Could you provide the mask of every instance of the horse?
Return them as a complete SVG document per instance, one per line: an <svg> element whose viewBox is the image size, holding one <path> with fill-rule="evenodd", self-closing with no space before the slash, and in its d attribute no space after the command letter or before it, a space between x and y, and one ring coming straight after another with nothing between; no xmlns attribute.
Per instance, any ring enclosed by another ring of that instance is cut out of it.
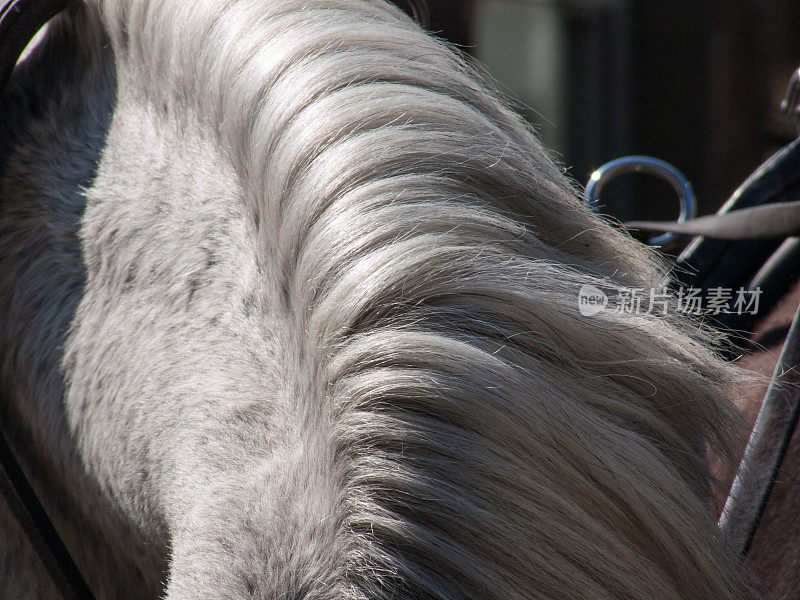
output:
<svg viewBox="0 0 800 600"><path fill-rule="evenodd" d="M615 310L620 288L657 288L669 269L661 257L583 206L574 184L485 75L456 50L426 33L400 10L380 0L203 0L193 3L140 0L87 0L70 4L17 66L0 105L0 420L15 454L70 554L97 598L466 599L757 599L765 592L716 528L709 506L715 488L707 455L734 456L737 415L724 390L746 378L717 353L718 335L677 312ZM58 598L58 591L5 504L0 504L0 591L7 598ZM586 285L607 296L601 311L582 312L578 297Z"/></svg>

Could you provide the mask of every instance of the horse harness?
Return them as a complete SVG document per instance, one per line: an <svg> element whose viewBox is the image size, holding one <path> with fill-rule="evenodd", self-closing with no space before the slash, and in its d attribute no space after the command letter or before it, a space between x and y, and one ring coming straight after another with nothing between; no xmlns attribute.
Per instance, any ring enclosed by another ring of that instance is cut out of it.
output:
<svg viewBox="0 0 800 600"><path fill-rule="evenodd" d="M691 186L675 167L651 157L633 156L610 162L593 173L583 196L590 207L599 213L598 195L603 186L614 176L628 172L652 173L667 180L680 196L681 212L677 222L632 221L624 225L631 230L664 232L648 241L655 246L673 243L678 235L693 237L676 260L677 274L671 284L707 289L724 284L761 289L767 304L776 302L800 276L800 212L800 137L763 163L734 193L715 215L694 218L695 206ZM800 308L793 321L718 524L731 546L744 555L748 550L800 414ZM38 498L15 455L0 422L0 492L65 600L94 600L94 596ZM8 0L0 9L0 100L4 94L18 59L33 36L47 21L68 7L72 0ZM800 69L793 74L781 109L793 117L800 117ZM755 323L746 316L720 315L720 327L746 331Z"/></svg>

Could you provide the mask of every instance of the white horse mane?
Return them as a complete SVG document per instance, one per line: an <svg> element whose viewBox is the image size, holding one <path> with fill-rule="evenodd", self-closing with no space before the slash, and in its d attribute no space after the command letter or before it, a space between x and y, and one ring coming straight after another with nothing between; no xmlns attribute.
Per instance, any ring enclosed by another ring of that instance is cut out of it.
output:
<svg viewBox="0 0 800 600"><path fill-rule="evenodd" d="M717 534L711 513L705 443L724 455L733 414L721 389L733 373L709 348L711 336L681 319L608 310L587 318L578 311L579 287L656 286L664 274L661 262L642 246L589 213L527 126L451 48L427 35L400 11L382 2L361 0L173 1L97 0L72 9L22 67L13 93L12 146L0 179L0 377L26 462L59 479L48 496L66 539L99 595L125 597L120 581L157 591L167 547L166 598L464 599L757 598L759 591ZM6 593L28 598L51 593L34 568L20 568L23 542L0 543ZM53 85L74 95L46 106L57 118L28 114L46 94L35 81L47 60L81 75Z"/></svg>

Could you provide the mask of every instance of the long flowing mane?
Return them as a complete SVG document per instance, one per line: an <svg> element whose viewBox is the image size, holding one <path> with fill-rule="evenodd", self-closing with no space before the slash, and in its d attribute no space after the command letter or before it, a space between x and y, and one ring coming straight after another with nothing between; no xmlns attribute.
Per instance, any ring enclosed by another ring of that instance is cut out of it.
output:
<svg viewBox="0 0 800 600"><path fill-rule="evenodd" d="M425 33L397 9L378 1L326 0L164 2L109 0L74 7L33 61L53 58L59 38L72 39L99 88L114 90L111 121L87 93L80 110L109 127L100 155L79 195L86 208L64 235L75 242L55 249L84 271L85 284L59 292L77 306L64 339L63 371L67 437L103 497L154 549L170 546L167 597L286 598L370 599L547 598L756 598L758 591L714 530L705 445L725 454L732 420L722 387L732 373L708 348L711 336L679 318L609 309L587 318L578 311L579 288L658 287L665 270L652 253L596 217L579 202L573 186L520 119L456 51ZM58 202L58 177L42 181L38 162L17 149L8 156L0 222L0 247L31 248L30 229L10 224L32 194ZM25 333L7 324L2 329L4 391L19 403L10 383L25 367ZM0 292L3 315L48 287L41 277L4 267L1 288L34 281L16 296ZM22 80L13 94L31 100L38 92ZM32 102L14 103L20 122Z"/></svg>

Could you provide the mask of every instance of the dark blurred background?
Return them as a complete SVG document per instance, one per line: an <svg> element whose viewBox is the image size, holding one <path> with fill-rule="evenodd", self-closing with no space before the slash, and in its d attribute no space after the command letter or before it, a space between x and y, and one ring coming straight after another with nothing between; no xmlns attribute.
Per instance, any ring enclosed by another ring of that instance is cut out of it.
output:
<svg viewBox="0 0 800 600"><path fill-rule="evenodd" d="M430 31L456 44L483 63L507 92L528 107L523 112L574 178L584 185L592 170L611 159L628 154L649 154L672 163L687 175L698 196L700 215L715 211L764 158L796 136L796 127L778 111L792 70L800 66L800 0L395 0L396 4L422 21ZM676 200L669 187L647 176L624 177L605 189L602 200L608 211L623 220L635 217L670 218L676 216Z"/></svg>

